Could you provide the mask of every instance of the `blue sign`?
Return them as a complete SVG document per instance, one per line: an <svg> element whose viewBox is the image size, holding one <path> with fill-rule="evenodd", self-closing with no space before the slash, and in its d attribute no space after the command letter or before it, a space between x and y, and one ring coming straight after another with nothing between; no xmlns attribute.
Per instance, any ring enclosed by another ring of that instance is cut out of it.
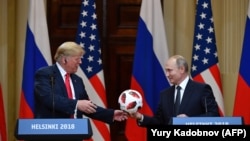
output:
<svg viewBox="0 0 250 141"><path fill-rule="evenodd" d="M242 117L174 117L173 120L173 125L241 125L243 124Z"/></svg>
<svg viewBox="0 0 250 141"><path fill-rule="evenodd" d="M88 138L88 137L92 136L92 128L91 130L89 119L85 118L81 119L18 119L17 123L16 132L16 137L19 139L28 139L32 136L32 139L37 138L41 139L41 137L46 137L51 139L51 137L54 139L60 137L64 139L68 137L72 139L72 137L81 138Z"/></svg>

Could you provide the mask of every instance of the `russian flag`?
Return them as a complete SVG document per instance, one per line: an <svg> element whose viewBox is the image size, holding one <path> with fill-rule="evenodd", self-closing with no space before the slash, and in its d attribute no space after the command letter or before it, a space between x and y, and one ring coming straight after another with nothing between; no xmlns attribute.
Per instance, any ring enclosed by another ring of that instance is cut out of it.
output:
<svg viewBox="0 0 250 141"><path fill-rule="evenodd" d="M233 116L239 116L243 117L244 123L249 125L250 123L250 72L249 74L250 70L249 64L250 60L249 52L250 53L250 9L250 4L249 2L248 12L246 21L245 34L243 44L242 53L239 71L238 78L237 86L236 90L235 101L234 107Z"/></svg>
<svg viewBox="0 0 250 141"><path fill-rule="evenodd" d="M144 114L151 115L156 111L159 100L159 94L161 90L170 86L164 71L164 65L169 56L168 53L167 43L164 23L161 4L161 0L142 0L140 15L137 34L135 54L134 56L133 69L131 81L131 89L134 89L140 92L143 98L143 106L140 112ZM146 129L138 126L134 119L128 119L126 123L126 127L125 132L126 136L129 141L136 141L138 140L143 141L147 141Z"/></svg>
<svg viewBox="0 0 250 141"><path fill-rule="evenodd" d="M0 119L0 141L7 141L7 135L6 122L5 117L4 102L3 97L2 86L0 82L0 112L1 110Z"/></svg>
<svg viewBox="0 0 250 141"><path fill-rule="evenodd" d="M51 54L47 27L47 23L45 9L44 0L30 0L27 28L26 34L25 51L24 58L23 73L22 86L20 106L19 115L20 118L33 118L34 116L34 78L35 72L38 68L49 65L52 63L51 58Z"/></svg>

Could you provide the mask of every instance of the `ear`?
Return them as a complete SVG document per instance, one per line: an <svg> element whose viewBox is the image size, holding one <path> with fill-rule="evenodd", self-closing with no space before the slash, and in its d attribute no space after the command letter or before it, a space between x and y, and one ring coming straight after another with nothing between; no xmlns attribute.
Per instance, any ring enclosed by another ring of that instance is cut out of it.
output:
<svg viewBox="0 0 250 141"><path fill-rule="evenodd" d="M67 59L68 58L64 57L63 56L62 61L63 64L67 63Z"/></svg>
<svg viewBox="0 0 250 141"><path fill-rule="evenodd" d="M181 66L180 69L182 73L185 73L185 67L183 66Z"/></svg>

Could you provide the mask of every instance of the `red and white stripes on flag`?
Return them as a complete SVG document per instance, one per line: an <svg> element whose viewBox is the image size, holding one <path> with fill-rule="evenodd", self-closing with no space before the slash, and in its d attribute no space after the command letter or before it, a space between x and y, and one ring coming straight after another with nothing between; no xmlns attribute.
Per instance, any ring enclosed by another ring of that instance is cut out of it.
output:
<svg viewBox="0 0 250 141"><path fill-rule="evenodd" d="M219 111L221 116L224 116L225 112L224 111L224 106L222 88L221 80L220 75L219 64L216 44L216 40L215 36L213 18L212 13L211 4L210 0L197 0L196 15L195 28L193 46L192 60L191 69L191 75L193 79L200 82L204 82L210 85L212 88L214 95L219 107Z"/></svg>
<svg viewBox="0 0 250 141"><path fill-rule="evenodd" d="M82 0L78 28L76 38L76 42L82 46L85 50L85 54L82 61L83 62L78 70L77 74L82 77L85 85L86 90L91 100L98 105L102 107L107 107L106 98L103 70L102 65L101 52L99 35L98 30L96 10L95 0ZM109 125L100 121L90 119L92 127L93 133L92 140L97 141L110 141L110 132Z"/></svg>

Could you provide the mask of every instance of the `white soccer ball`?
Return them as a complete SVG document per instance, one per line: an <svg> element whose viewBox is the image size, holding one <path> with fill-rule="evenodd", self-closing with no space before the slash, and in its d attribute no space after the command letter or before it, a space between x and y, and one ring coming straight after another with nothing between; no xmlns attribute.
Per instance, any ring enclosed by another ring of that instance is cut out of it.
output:
<svg viewBox="0 0 250 141"><path fill-rule="evenodd" d="M128 90L123 91L120 95L118 99L118 103L120 104L120 109L127 112L131 114L137 112L138 109L142 107L143 103L142 105L142 98L141 94L137 91L132 89L128 89Z"/></svg>

